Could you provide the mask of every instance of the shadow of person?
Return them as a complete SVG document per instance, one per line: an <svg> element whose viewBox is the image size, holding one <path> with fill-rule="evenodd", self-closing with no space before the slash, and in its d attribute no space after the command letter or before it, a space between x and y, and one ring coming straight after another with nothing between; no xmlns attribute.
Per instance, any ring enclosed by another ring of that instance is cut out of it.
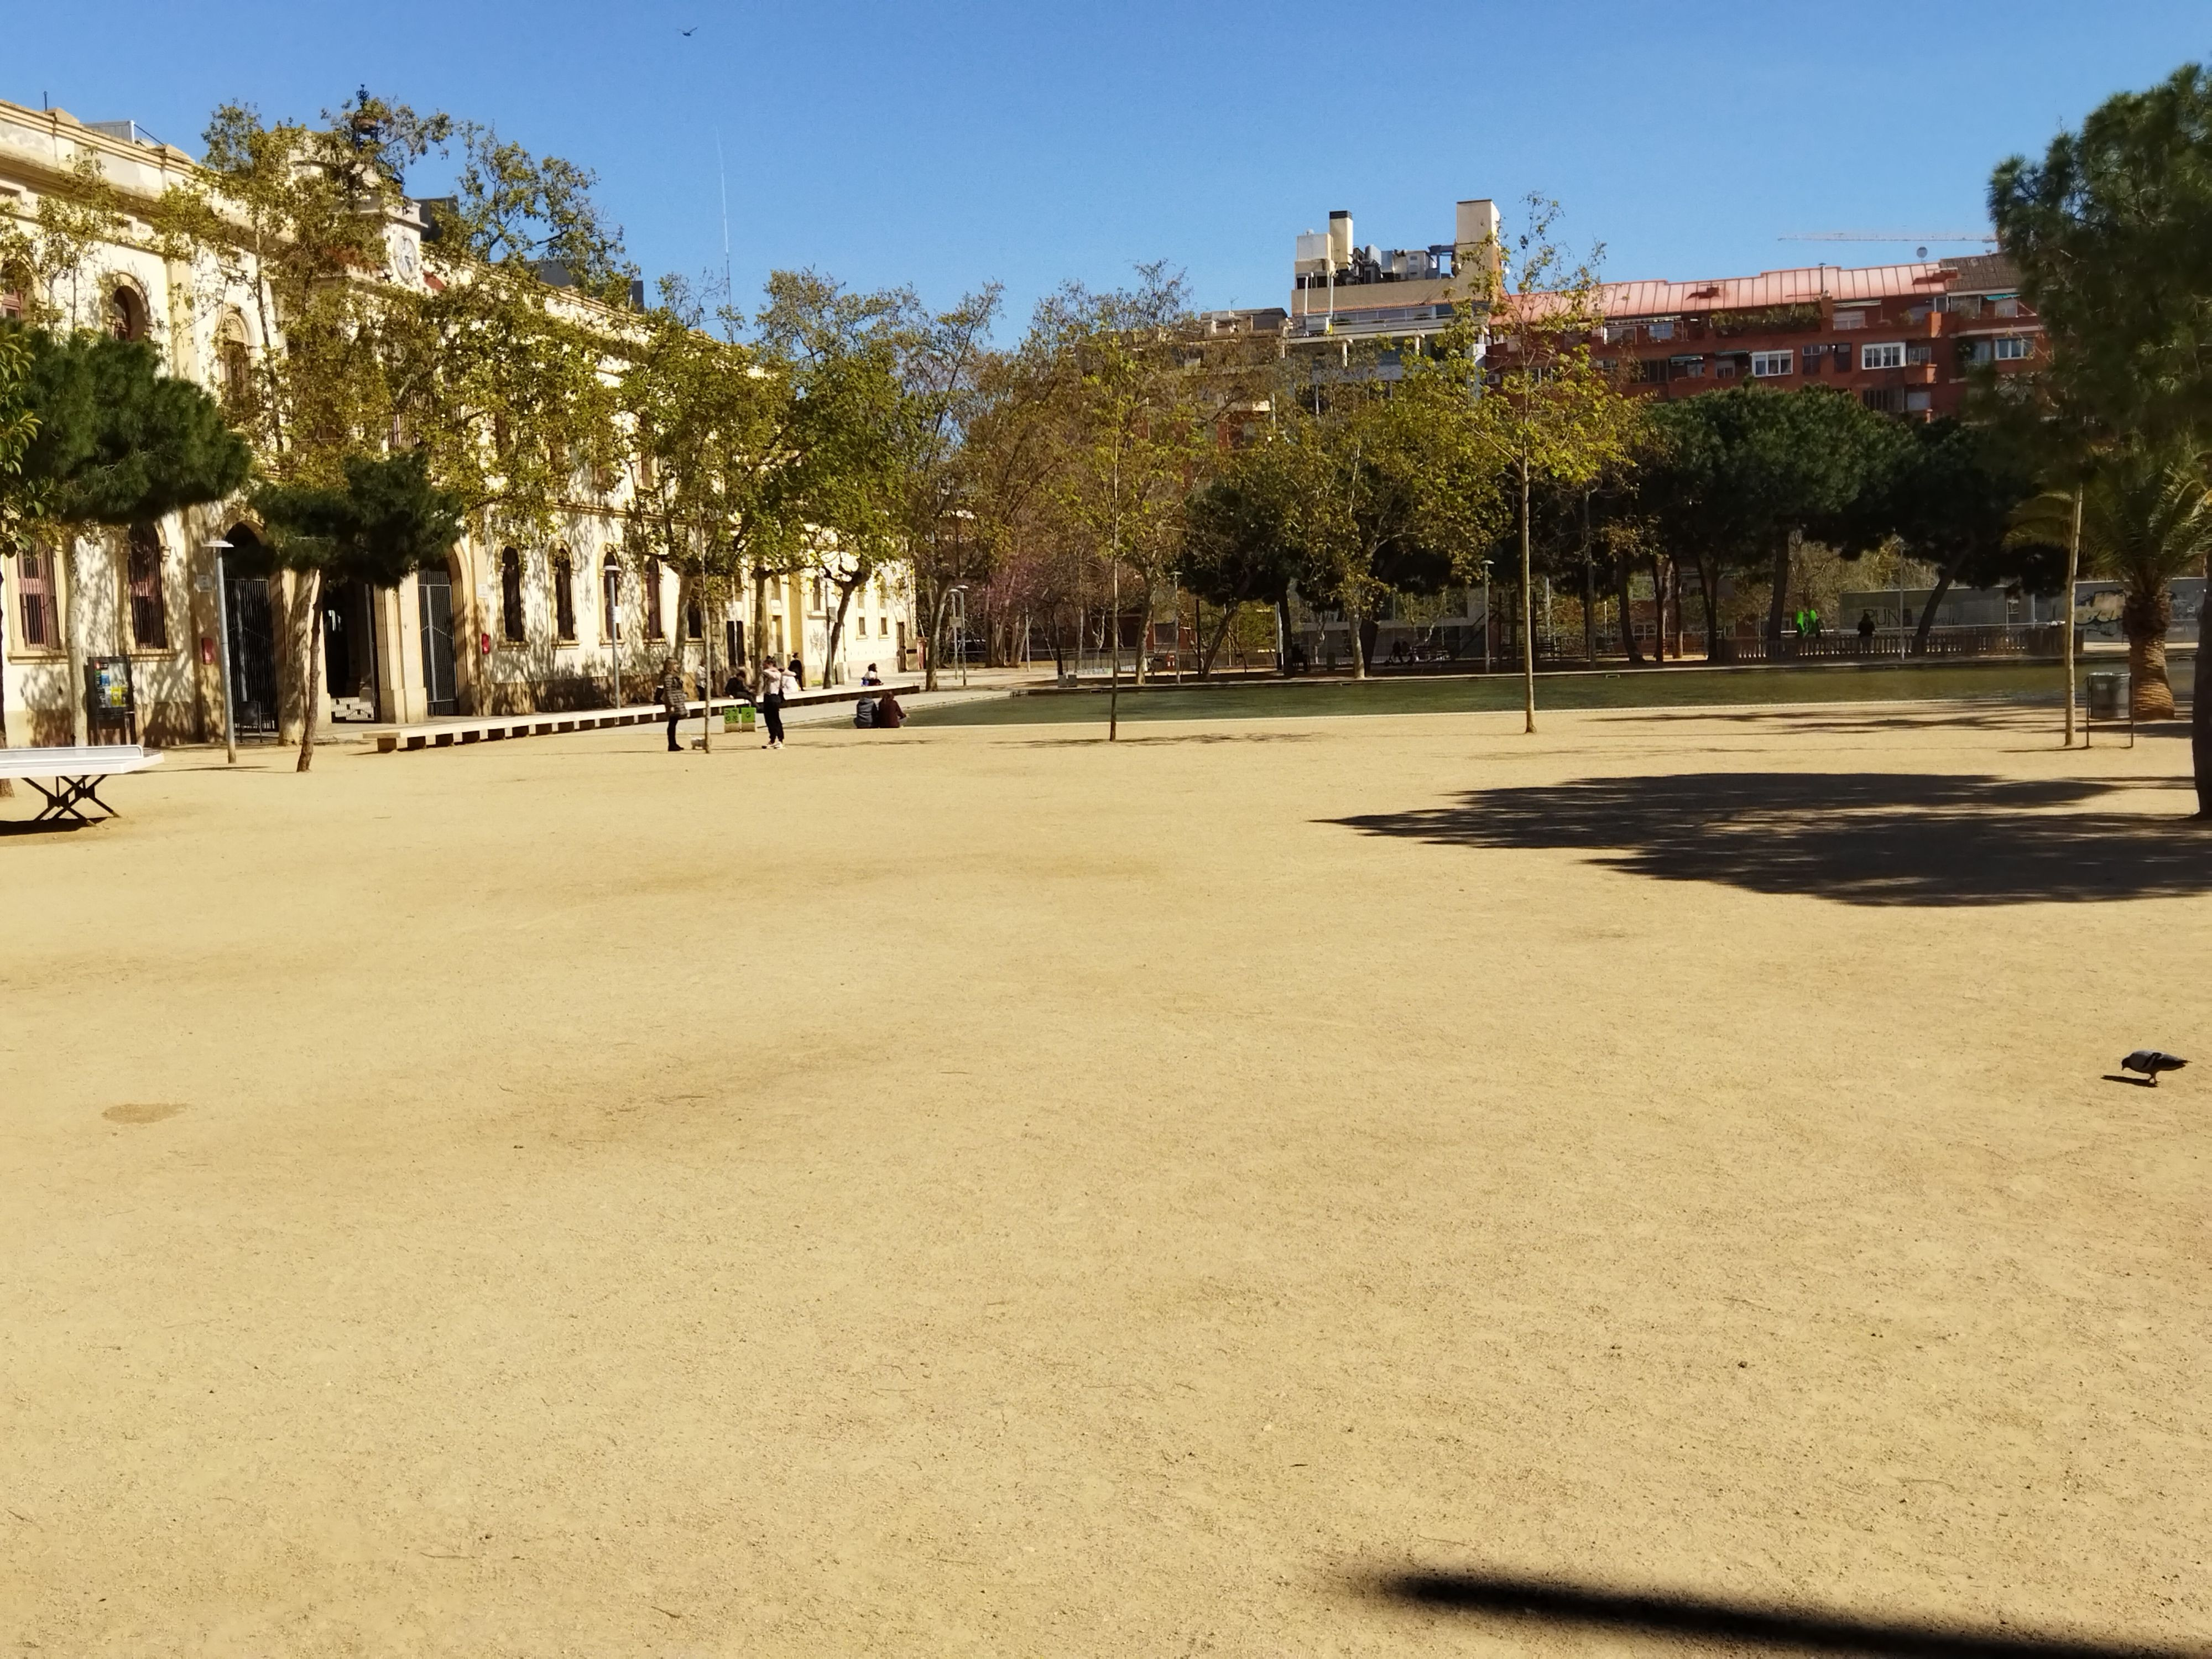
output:
<svg viewBox="0 0 2212 1659"><path fill-rule="evenodd" d="M1788 1651L1847 1655L1911 1656L1915 1659L2177 1659L2203 1651L2057 1635L2013 1628L1984 1629L1695 1596L1670 1591L1627 1590L1601 1585L1480 1572L1431 1572L1386 1575L1368 1586L1389 1600L1497 1620L1637 1633L1675 1642L1700 1641Z"/></svg>
<svg viewBox="0 0 2212 1659"><path fill-rule="evenodd" d="M1328 821L1364 832L1471 848L1566 849L1592 853L1595 863L1658 880L1711 882L1768 894L1814 896L1846 903L1937 907L2190 896L2212 890L2212 840L2187 818L2071 810L2108 792L2108 786L2079 780L2008 781L1975 775L1805 773L1708 773L1588 779L1555 785L1471 791L1449 805Z"/></svg>

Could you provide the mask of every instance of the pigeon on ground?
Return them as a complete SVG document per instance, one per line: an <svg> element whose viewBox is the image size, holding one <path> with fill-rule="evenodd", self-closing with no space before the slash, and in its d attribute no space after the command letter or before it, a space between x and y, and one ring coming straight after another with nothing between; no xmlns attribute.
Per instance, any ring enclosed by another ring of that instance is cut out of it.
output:
<svg viewBox="0 0 2212 1659"><path fill-rule="evenodd" d="M2146 1049L2131 1052L2119 1063L2124 1070L2148 1077L2150 1086L2156 1086L2158 1074L2162 1072L2179 1070L2188 1063L2185 1060L2157 1050Z"/></svg>

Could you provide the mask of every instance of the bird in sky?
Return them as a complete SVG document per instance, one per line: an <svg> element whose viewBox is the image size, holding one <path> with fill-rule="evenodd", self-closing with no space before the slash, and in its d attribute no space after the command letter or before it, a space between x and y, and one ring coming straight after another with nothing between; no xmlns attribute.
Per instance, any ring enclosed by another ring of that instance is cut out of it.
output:
<svg viewBox="0 0 2212 1659"><path fill-rule="evenodd" d="M2148 1076L2149 1086L2156 1087L2159 1073L2181 1069L2188 1063L2185 1060L2157 1050L2146 1049L2131 1052L2119 1063L2124 1070Z"/></svg>
<svg viewBox="0 0 2212 1659"><path fill-rule="evenodd" d="M686 29L679 29L678 33L684 38L689 38L696 33L697 25Z"/></svg>

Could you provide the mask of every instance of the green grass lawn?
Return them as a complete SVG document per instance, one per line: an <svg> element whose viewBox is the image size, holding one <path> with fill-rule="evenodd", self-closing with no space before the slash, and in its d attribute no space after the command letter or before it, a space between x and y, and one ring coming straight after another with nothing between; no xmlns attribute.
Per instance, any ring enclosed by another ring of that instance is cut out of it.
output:
<svg viewBox="0 0 2212 1659"><path fill-rule="evenodd" d="M1874 701L2057 701L2057 667L2049 663L1996 662L1939 665L1900 664L1708 670L1694 666L1542 675L1538 683L1538 707L1559 709ZM1309 717L1506 710L1521 707L1520 679L1501 674L1464 678L1380 678L1361 684L1343 680L1254 681L1122 694L1119 718L1126 721ZM1085 690L976 701L915 711L911 719L924 726L1030 725L1105 720L1107 696ZM2175 691L2185 702L2191 678L2191 658L2171 663ZM2081 674L2125 665L2100 659L2079 665Z"/></svg>

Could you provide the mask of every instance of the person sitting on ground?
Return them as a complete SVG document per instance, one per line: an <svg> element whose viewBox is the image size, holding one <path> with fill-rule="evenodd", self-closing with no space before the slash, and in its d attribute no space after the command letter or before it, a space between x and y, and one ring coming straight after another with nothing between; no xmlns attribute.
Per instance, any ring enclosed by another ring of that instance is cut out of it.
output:
<svg viewBox="0 0 2212 1659"><path fill-rule="evenodd" d="M752 701L752 693L746 666L742 661L735 664L726 683L725 696L747 703Z"/></svg>
<svg viewBox="0 0 2212 1659"><path fill-rule="evenodd" d="M872 729L876 722L876 699L864 696L856 699L854 706L854 725L858 729Z"/></svg>
<svg viewBox="0 0 2212 1659"><path fill-rule="evenodd" d="M877 665L872 663L867 665L860 683L864 686L877 686L883 684Z"/></svg>
<svg viewBox="0 0 2212 1659"><path fill-rule="evenodd" d="M896 729L902 725L906 717L893 692L888 688L875 700L874 726L882 729Z"/></svg>

